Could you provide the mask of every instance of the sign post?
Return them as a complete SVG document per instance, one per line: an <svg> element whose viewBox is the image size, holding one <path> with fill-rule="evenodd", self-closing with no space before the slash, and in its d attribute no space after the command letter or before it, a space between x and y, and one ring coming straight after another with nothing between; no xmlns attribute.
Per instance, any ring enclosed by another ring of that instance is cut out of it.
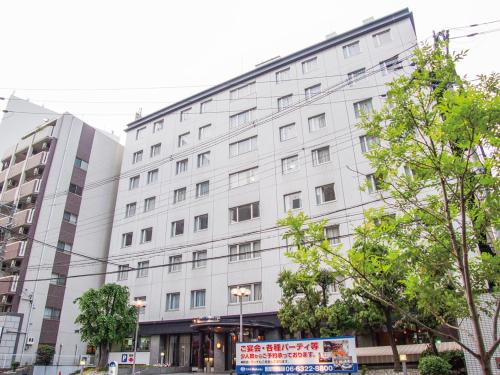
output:
<svg viewBox="0 0 500 375"><path fill-rule="evenodd" d="M344 337L321 338L313 339L247 342L237 342L236 347L236 370L238 374L271 374L280 373L287 374L310 373L354 373L358 371L358 366L356 354L354 337L348 336Z"/></svg>

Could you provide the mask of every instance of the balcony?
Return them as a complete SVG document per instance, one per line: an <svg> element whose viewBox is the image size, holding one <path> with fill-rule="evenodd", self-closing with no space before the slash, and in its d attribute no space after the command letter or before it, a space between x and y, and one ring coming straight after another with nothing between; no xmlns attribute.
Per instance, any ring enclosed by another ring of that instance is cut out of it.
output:
<svg viewBox="0 0 500 375"><path fill-rule="evenodd" d="M40 179L34 179L21 185L19 191L19 198L21 199L31 195L35 195L39 193L41 181Z"/></svg>
<svg viewBox="0 0 500 375"><path fill-rule="evenodd" d="M14 214L12 226L15 227L19 227L29 225L31 225L33 220L34 210L34 209L30 208L32 209L26 209L18 212Z"/></svg>
<svg viewBox="0 0 500 375"><path fill-rule="evenodd" d="M0 226L3 227L7 227L9 225L10 221L10 217L6 215L2 214L0 214Z"/></svg>
<svg viewBox="0 0 500 375"><path fill-rule="evenodd" d="M24 256L27 244L27 241L15 241L17 242L10 243L6 245L4 256L3 260L6 261L14 260L20 258Z"/></svg>
<svg viewBox="0 0 500 375"><path fill-rule="evenodd" d="M24 163L24 159L23 161L20 161L13 165L11 167L9 171L8 177L9 179L14 177L20 175L22 171Z"/></svg>
<svg viewBox="0 0 500 375"><path fill-rule="evenodd" d="M35 154L28 158L26 166L26 170L29 170L33 168L37 167L41 165L45 165L47 160L48 153L45 151Z"/></svg>
<svg viewBox="0 0 500 375"><path fill-rule="evenodd" d="M12 188L9 190L4 191L4 193L0 195L0 203L5 204L14 202L14 200L16 196L17 189L16 188Z"/></svg>
<svg viewBox="0 0 500 375"><path fill-rule="evenodd" d="M19 275L14 275L12 276L3 277L0 281L0 295L13 294L15 294L17 287Z"/></svg>
<svg viewBox="0 0 500 375"><path fill-rule="evenodd" d="M6 170L0 171L0 184L4 181L6 180L8 171L8 168L4 169Z"/></svg>

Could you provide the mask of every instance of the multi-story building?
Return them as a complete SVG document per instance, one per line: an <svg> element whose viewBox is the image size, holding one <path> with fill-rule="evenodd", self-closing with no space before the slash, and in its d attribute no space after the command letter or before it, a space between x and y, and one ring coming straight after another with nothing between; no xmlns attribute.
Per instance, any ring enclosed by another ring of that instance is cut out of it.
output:
<svg viewBox="0 0 500 375"><path fill-rule="evenodd" d="M364 154L376 140L366 137L356 125L362 113L381 106L387 90L386 83L409 69L411 52L417 41L411 12L403 10L379 19L366 21L363 25L282 58L278 58L259 65L253 70L130 123L126 130L127 135L110 247L110 258L119 261L120 265L109 265L106 281L129 286L132 299L145 301L146 307L140 311L140 336L138 361L199 368L211 365L218 371L232 368L238 328L239 303L230 290L243 285L252 292L243 302L245 340L279 338L282 334L276 312L279 307L280 289L276 282L280 271L292 265L285 255L286 246L276 222L288 212L304 211L310 217L327 219L326 235L335 243L341 242L346 250L351 246L353 229L362 219L364 210L380 203L376 194L377 185ZM132 339L114 349L125 353L133 348ZM367 183L369 191L361 191L360 186Z"/></svg>
<svg viewBox="0 0 500 375"><path fill-rule="evenodd" d="M0 187L0 228L3 234L2 276L0 280L0 317L2 337L0 345L0 367L9 367L12 360L32 362L39 344L54 345L56 352L54 363L64 364L78 364L78 355L87 353L87 346L82 342L74 322L79 308L72 302L88 288L101 286L104 280L102 273L106 268L105 262L94 260L107 257L117 186L116 178L107 183L95 183L119 174L123 148L115 137L93 128L69 113L57 114L14 97L9 101L2 125L2 135L9 132L10 142L16 133L16 140L1 154ZM85 277L72 277L80 274L91 274ZM39 119L36 127L32 115Z"/></svg>

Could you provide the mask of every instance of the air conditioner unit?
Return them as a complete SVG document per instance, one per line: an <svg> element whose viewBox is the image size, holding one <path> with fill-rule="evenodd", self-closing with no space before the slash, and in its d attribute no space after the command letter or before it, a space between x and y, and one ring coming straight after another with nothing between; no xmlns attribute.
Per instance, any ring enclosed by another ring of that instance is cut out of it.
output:
<svg viewBox="0 0 500 375"><path fill-rule="evenodd" d="M45 141L42 145L42 149L45 150L47 150L49 148L49 144L46 142Z"/></svg>
<svg viewBox="0 0 500 375"><path fill-rule="evenodd" d="M38 168L34 168L33 173L33 175L39 175L40 173L40 169Z"/></svg>
<svg viewBox="0 0 500 375"><path fill-rule="evenodd" d="M26 343L26 345L33 345L35 342L35 338L33 337L28 337Z"/></svg>

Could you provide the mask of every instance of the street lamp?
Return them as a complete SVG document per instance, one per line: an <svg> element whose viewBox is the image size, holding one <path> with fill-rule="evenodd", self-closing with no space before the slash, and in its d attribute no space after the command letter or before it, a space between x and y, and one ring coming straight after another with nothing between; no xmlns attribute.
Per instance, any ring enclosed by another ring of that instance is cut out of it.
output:
<svg viewBox="0 0 500 375"><path fill-rule="evenodd" d="M145 307L145 301L139 299L134 302L133 306L135 307L137 311L137 315L135 332L134 351L133 358L132 375L135 375L136 358L138 337L139 323L140 311L142 307Z"/></svg>
<svg viewBox="0 0 500 375"><path fill-rule="evenodd" d="M231 294L238 297L240 302L240 328L239 341L243 343L243 297L245 297L250 296L251 292L251 290L247 288L241 287L236 287L231 290Z"/></svg>

